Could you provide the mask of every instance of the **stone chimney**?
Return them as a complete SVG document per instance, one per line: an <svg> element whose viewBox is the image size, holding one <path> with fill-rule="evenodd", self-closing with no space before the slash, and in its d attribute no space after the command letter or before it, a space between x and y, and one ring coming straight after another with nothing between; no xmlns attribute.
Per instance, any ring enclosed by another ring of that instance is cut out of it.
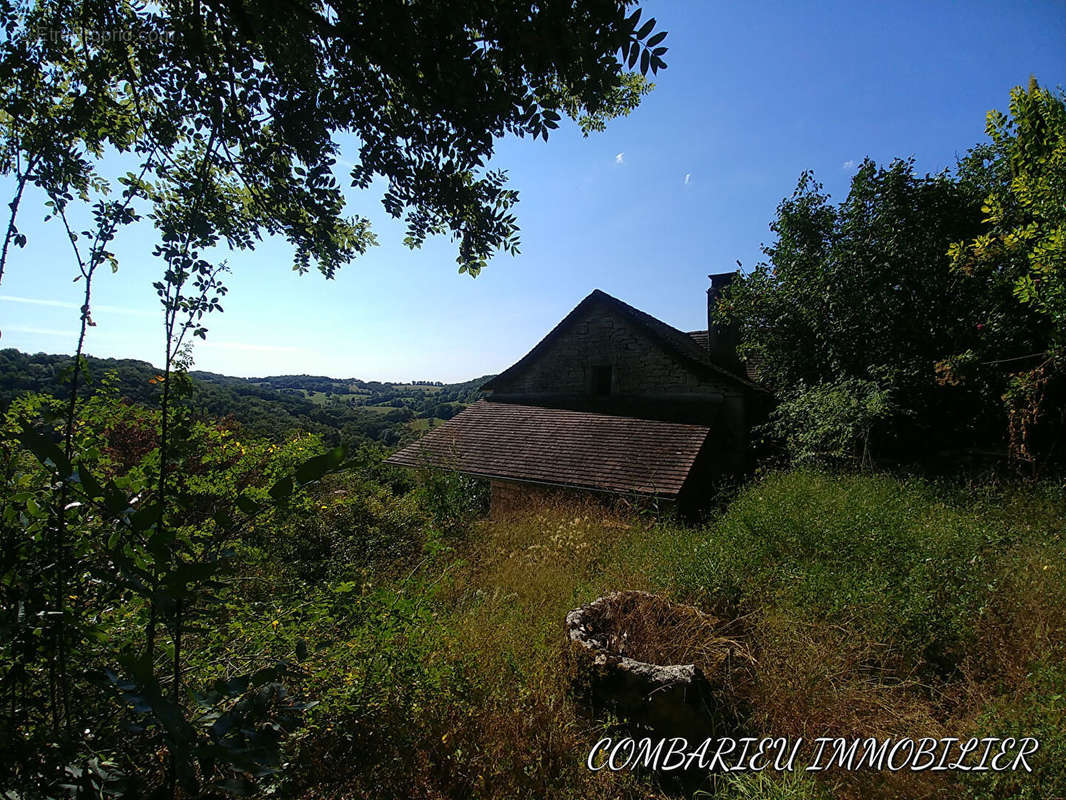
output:
<svg viewBox="0 0 1066 800"><path fill-rule="evenodd" d="M714 322L714 310L723 292L733 281L738 273L736 271L709 275L711 285L707 291L708 333L708 346L711 357L724 365L733 366L737 364L738 360L736 351L737 341L737 333L734 325L725 325Z"/></svg>

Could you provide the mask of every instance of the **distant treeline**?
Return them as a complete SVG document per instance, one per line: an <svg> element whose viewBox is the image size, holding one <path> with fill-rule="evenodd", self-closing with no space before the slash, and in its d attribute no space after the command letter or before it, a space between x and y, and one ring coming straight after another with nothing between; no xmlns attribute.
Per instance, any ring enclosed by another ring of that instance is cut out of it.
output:
<svg viewBox="0 0 1066 800"><path fill-rule="evenodd" d="M407 423L415 419L449 419L479 397L479 388L489 376L457 384L397 384L306 375L272 376L246 379L195 370L190 375L193 388L192 405L206 417L230 417L256 434L281 439L296 429L321 434L328 443L353 443L368 439L392 446L414 435ZM15 349L0 350L0 409L6 410L14 398L30 391L61 397L68 397L71 355L26 354ZM104 359L89 357L87 393L91 396L107 373L114 373L120 395L130 401L156 406L162 390L154 379L160 370L147 362L130 359Z"/></svg>

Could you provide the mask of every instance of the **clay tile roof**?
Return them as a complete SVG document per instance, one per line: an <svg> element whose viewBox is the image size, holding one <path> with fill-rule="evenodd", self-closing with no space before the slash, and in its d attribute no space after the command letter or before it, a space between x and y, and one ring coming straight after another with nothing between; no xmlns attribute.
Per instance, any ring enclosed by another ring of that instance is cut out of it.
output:
<svg viewBox="0 0 1066 800"><path fill-rule="evenodd" d="M387 459L388 464L412 467L443 467L474 475L624 493L643 493L674 498L682 487L709 432L709 427L482 400Z"/></svg>

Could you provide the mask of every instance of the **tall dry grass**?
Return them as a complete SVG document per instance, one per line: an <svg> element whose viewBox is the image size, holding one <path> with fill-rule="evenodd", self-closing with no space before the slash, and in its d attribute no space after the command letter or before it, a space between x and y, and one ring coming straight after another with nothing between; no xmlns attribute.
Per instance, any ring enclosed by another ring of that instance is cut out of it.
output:
<svg viewBox="0 0 1066 800"><path fill-rule="evenodd" d="M603 726L585 717L570 699L571 675L564 641L563 622L568 611L616 588L655 589L654 566L660 550L657 541L669 533L638 517L630 517L596 503L546 502L509 518L480 524L461 554L462 562L441 595L451 656L465 665L467 675L477 687L476 706L452 716L453 741L464 753L477 752L478 797L648 798L662 796L656 786L627 774L591 773L584 767L584 758Z"/></svg>
<svg viewBox="0 0 1066 800"><path fill-rule="evenodd" d="M1009 776L870 772L716 777L702 787L726 798L836 798L967 798L971 800L1048 800L1066 795L1066 545L1061 492L1050 486L1013 490L959 490L888 477L792 472L767 476L745 488L731 505L702 528L695 529L573 501L547 503L503 519L478 523L466 539L415 579L427 612L407 635L446 672L400 672L354 743L316 737L319 783L305 783L305 796L456 798L648 798L668 796L678 788L628 773L588 772L583 763L589 748L611 721L591 718L573 701L563 626L567 611L621 588L649 591L697 606L722 621L707 631L696 625L655 640L655 615L623 621L643 637L631 654L660 660L693 657L712 639L729 638L751 659L750 679L736 684L752 735L871 737L1040 735L1044 743L1033 774ZM325 715L338 729L345 715ZM346 767L344 781L327 779Z"/></svg>

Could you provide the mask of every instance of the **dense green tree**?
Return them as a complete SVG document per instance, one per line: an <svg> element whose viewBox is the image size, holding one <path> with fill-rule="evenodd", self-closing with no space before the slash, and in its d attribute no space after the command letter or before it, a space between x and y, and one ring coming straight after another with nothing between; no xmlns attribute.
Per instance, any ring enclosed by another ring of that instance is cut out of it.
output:
<svg viewBox="0 0 1066 800"><path fill-rule="evenodd" d="M329 447L344 444L352 446L387 435L394 443L413 435L404 420L389 420L379 407L403 395L418 403L419 417L449 419L479 397L478 389L490 376L463 383L409 388L352 378L340 380L318 376L277 376L255 379L236 378L207 372L191 372L188 403L197 420L223 419L240 424L245 436L267 437L279 443L298 431L318 434ZM31 393L47 394L60 399L69 399L70 356L22 353L12 348L0 350L0 411L5 411L18 397ZM160 402L158 384L152 382L160 370L146 362L129 359L102 359L87 357L83 400L94 396L105 384L106 376L115 375L115 389L124 401L157 408ZM326 408L305 397L305 392L320 392L327 386L340 396Z"/></svg>
<svg viewBox="0 0 1066 800"><path fill-rule="evenodd" d="M994 374L957 386L943 380L936 367L944 358L980 346L986 289L953 269L946 252L951 242L978 232L981 195L972 185L943 174L916 176L911 160L898 160L885 167L866 159L853 178L847 198L834 205L810 173L802 175L795 193L781 203L771 229L778 239L763 249L768 259L734 284L721 313L740 325L742 354L757 358L765 382L786 400L775 412L771 427L804 455L860 456L873 438L875 450L883 455L902 447L917 455L939 447L985 442L997 426L999 387ZM826 423L811 427L812 414Z"/></svg>
<svg viewBox="0 0 1066 800"><path fill-rule="evenodd" d="M998 111L989 112L986 130L992 142L982 153L999 179L990 182L984 206L986 229L971 241L955 243L950 250L957 266L968 273L981 268L1006 272L1013 278L1015 293L1021 302L1034 306L1052 320L1055 348L1066 347L1066 205L1062 202L1066 192L1066 94L1041 88L1034 77L1027 88L1015 87L1011 92L1009 115ZM1028 268L1023 272L1009 266L1020 255Z"/></svg>
<svg viewBox="0 0 1066 800"><path fill-rule="evenodd" d="M984 338L1008 343L997 361L1010 383L1004 398L1009 418L1011 451L1015 458L1035 468L1045 452L1053 449L1066 421L1062 405L1066 343L1066 112L1066 95L1041 88L1034 77L1027 88L1015 87L1010 94L1009 114L991 110L985 128L992 142L975 151L964 165L963 175L982 190L984 226L977 236L951 244L950 253L956 269L975 283L994 287L999 301L983 329ZM1002 298L1007 292L1042 320L1034 337L1031 324L1019 335L1019 309ZM966 359L952 361L953 368Z"/></svg>

